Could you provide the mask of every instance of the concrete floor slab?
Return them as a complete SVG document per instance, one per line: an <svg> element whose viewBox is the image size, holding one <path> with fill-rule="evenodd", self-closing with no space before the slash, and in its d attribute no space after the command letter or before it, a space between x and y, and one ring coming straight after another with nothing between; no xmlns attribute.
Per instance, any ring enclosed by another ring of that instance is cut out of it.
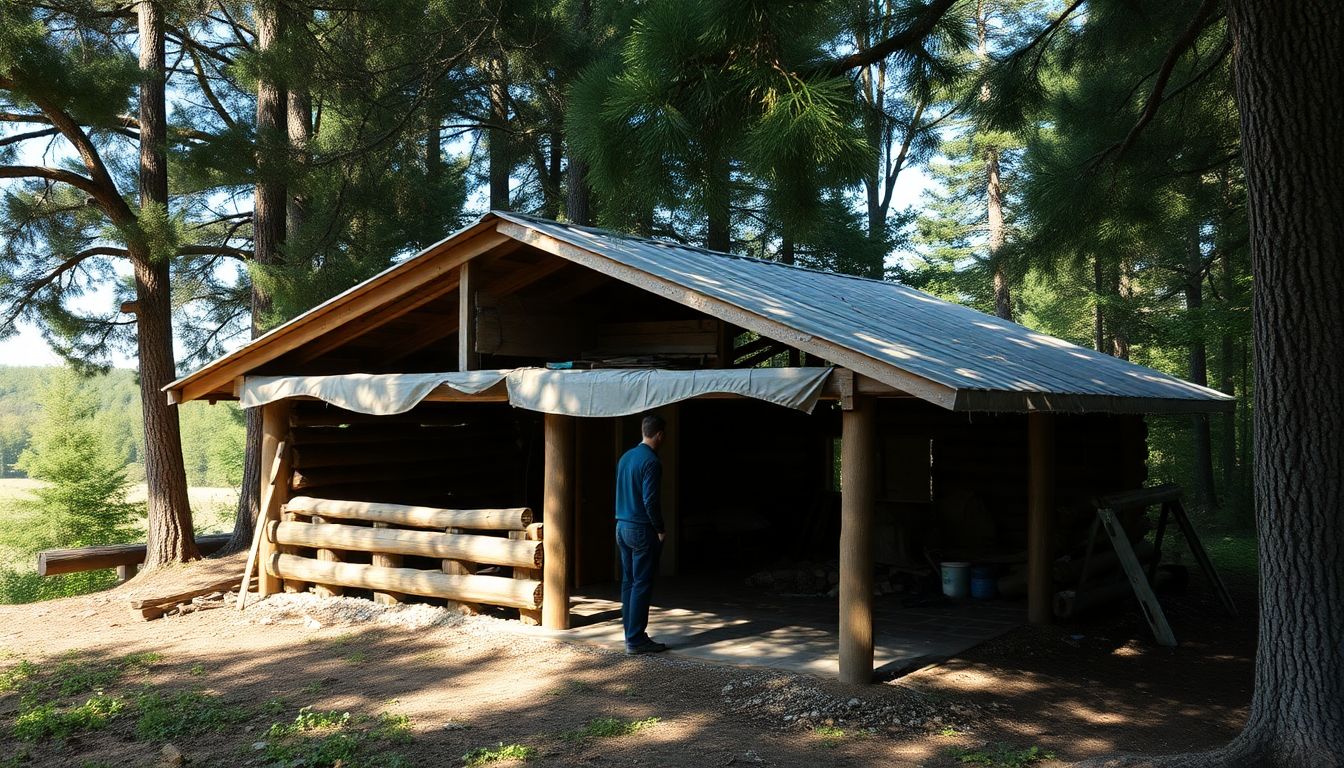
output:
<svg viewBox="0 0 1344 768"><path fill-rule="evenodd" d="M836 598L774 595L742 586L686 578L665 580L656 586L648 634L670 646L670 653L719 663L776 668L830 677L838 674L838 606ZM875 667L879 676L897 676L946 659L1004 633L1026 621L1024 604L1005 601L947 602L915 607L903 607L901 596L891 595L874 599ZM623 647L618 586L611 585L585 590L572 601L573 629L561 632L519 627L524 631L552 634L559 639L614 648Z"/></svg>

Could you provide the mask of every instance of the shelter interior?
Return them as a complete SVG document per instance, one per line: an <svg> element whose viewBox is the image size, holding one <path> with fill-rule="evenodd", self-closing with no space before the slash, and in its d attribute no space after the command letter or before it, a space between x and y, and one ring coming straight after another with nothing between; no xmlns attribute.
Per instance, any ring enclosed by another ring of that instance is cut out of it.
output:
<svg viewBox="0 0 1344 768"><path fill-rule="evenodd" d="M255 373L279 375L430 372L572 363L602 367L713 368L828 364L819 358L512 240L429 284L260 366ZM665 554L664 573L747 573L788 563L835 561L840 527L839 447L842 403L830 397L810 415L746 399L689 401L663 409L670 421L665 496L673 528ZM295 492L321 497L442 506L543 505L542 416L497 402L424 403L405 415L380 417L347 414L321 403L305 401L293 408ZM918 570L939 559L997 560L1013 568L1026 560L1028 467L1025 414L956 413L892 392L878 403L877 563ZM1057 421L1057 541L1077 542L1094 495L1140 487L1145 475L1145 429L1141 415L1061 415ZM580 419L577 425L575 547L569 577L580 587L614 579L612 470L621 451L638 441L637 418ZM343 444L323 426L345 424ZM476 340L463 350L463 323ZM462 296L475 297L463 311Z"/></svg>

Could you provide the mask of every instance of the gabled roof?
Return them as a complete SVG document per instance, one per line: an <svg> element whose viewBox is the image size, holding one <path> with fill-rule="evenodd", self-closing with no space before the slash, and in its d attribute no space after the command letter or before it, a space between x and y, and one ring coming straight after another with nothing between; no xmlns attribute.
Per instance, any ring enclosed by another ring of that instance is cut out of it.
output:
<svg viewBox="0 0 1344 768"><path fill-rule="evenodd" d="M165 388L174 399L187 400L206 395L294 346L285 337L311 338L357 315L358 307L389 300L443 276L462 263L512 239L820 357L947 409L967 411L1029 411L1174 412L1223 410L1231 406L1232 397L1041 333L898 284L825 272L505 212L491 212L472 225Z"/></svg>

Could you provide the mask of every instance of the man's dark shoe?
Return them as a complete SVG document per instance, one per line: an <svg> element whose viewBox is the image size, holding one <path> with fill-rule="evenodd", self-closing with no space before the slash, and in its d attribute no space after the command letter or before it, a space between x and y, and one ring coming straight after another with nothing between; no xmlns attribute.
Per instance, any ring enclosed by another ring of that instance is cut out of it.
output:
<svg viewBox="0 0 1344 768"><path fill-rule="evenodd" d="M627 646L626 651L626 655L637 655L659 653L667 650L667 644L651 641L632 646Z"/></svg>

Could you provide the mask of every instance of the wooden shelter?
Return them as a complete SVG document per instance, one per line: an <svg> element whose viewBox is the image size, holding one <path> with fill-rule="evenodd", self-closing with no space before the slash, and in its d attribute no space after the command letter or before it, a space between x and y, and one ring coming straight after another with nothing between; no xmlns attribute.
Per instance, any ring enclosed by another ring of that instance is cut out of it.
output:
<svg viewBox="0 0 1344 768"><path fill-rule="evenodd" d="M767 551L790 537L839 553L840 675L850 682L871 678L873 561L908 556L942 535L944 550L968 551L988 541L1027 553L1029 617L1048 622L1052 595L1049 571L1061 532L1078 524L1077 510L1096 495L1139 488L1146 476L1145 413L1216 411L1232 406L1225 395L888 282L837 275L497 211L166 388L170 401L237 399L264 412L260 591L367 589L384 601L419 595L511 607L551 628L568 628L571 587L612 578L612 471L620 450L636 441L632 417L655 408L670 422L663 458L669 532L664 569L697 568L750 541ZM746 524L745 507L761 518L736 533L723 534L723 521ZM839 490L838 532L825 504ZM958 520L974 507L975 526Z"/></svg>

